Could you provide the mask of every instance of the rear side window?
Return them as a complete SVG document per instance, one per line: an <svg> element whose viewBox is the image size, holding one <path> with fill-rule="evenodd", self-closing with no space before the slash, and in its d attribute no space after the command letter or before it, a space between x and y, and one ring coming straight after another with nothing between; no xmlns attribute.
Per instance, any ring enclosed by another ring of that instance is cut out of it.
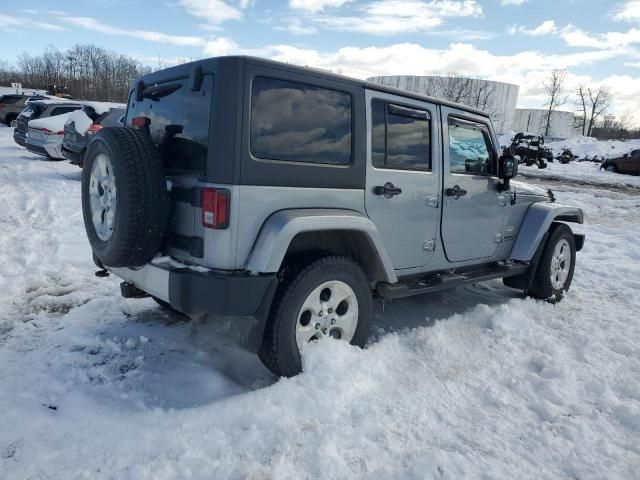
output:
<svg viewBox="0 0 640 480"><path fill-rule="evenodd" d="M380 100L373 100L372 105L372 162L374 167L402 170L431 171L431 145L430 134L431 128L429 112L422 110L396 105Z"/></svg>
<svg viewBox="0 0 640 480"><path fill-rule="evenodd" d="M81 108L80 106L66 106L62 107L54 107L49 116L55 116L71 112L77 110Z"/></svg>
<svg viewBox="0 0 640 480"><path fill-rule="evenodd" d="M352 150L352 100L349 94L335 90L294 82L264 77L256 77L253 82L252 93L250 131L250 149L253 156L262 159L323 164L346 165L351 164Z"/></svg>
<svg viewBox="0 0 640 480"><path fill-rule="evenodd" d="M134 90L127 114L126 124L131 125L134 117L145 117L149 119L149 129L152 140L158 149L166 169L176 172L194 172L206 174L210 118L212 105L213 75L205 73L200 90L196 91L191 90L188 78L147 86L143 91L144 99L136 102Z"/></svg>

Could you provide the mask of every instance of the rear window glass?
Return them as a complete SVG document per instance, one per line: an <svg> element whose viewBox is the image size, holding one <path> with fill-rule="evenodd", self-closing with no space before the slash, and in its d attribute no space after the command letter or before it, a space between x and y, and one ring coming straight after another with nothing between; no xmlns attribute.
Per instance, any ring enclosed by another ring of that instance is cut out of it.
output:
<svg viewBox="0 0 640 480"><path fill-rule="evenodd" d="M344 165L350 164L352 153L352 103L350 94L338 91L300 83L264 77L256 77L253 82L251 107L250 146L253 156L262 159L325 164Z"/></svg>
<svg viewBox="0 0 640 480"><path fill-rule="evenodd" d="M54 107L49 116L55 116L71 112L82 108L79 106L66 106L62 107Z"/></svg>
<svg viewBox="0 0 640 480"><path fill-rule="evenodd" d="M0 97L0 103L3 104L8 105L17 103L22 97L20 96L10 96L4 95L6 96Z"/></svg>
<svg viewBox="0 0 640 480"><path fill-rule="evenodd" d="M142 116L150 119L149 127L152 140L158 148L165 168L175 171L206 173L209 129L214 79L212 74L205 74L200 91L191 90L188 78L168 82L146 87L143 100L138 102L133 91L126 119L126 125L131 125L133 118Z"/></svg>

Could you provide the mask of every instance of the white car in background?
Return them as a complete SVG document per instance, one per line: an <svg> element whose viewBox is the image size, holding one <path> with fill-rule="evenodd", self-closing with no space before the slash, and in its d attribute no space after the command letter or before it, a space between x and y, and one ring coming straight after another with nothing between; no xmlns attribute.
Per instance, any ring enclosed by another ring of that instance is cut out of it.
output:
<svg viewBox="0 0 640 480"><path fill-rule="evenodd" d="M28 133L26 137L26 148L33 153L46 156L51 159L56 160L64 160L63 147L63 142L65 131L65 124L73 120L77 126L87 124L82 133L92 125L93 121L87 114L90 110L99 114L107 112L115 108L124 108L125 105L120 104L97 102L77 102L84 106L76 110L66 113L49 117L31 120L28 124Z"/></svg>

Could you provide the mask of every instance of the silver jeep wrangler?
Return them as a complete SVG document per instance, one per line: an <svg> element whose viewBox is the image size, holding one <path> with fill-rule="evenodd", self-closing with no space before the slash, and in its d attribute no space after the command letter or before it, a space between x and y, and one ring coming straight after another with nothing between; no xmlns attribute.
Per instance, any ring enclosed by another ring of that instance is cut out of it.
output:
<svg viewBox="0 0 640 480"><path fill-rule="evenodd" d="M83 167L82 204L87 234L101 275L114 274L122 279L121 292L127 299L151 295L160 305L185 313L233 317L244 333L243 342L277 375L292 376L301 371L300 351L309 342L328 336L362 346L366 343L372 316L372 298L395 299L498 278L538 299L559 300L572 282L576 252L582 248L585 236L574 234L566 222L583 223L582 209L556 203L552 193L511 181L518 171L514 157L501 153L488 116L480 111L420 95L310 69L249 57L221 57L194 62L150 74L135 82L129 97L125 126L104 128L88 145Z"/></svg>

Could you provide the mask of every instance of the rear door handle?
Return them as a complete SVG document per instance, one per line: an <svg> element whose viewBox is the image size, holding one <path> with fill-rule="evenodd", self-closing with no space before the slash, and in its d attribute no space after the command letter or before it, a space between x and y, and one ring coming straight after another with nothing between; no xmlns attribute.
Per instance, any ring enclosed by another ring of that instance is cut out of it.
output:
<svg viewBox="0 0 640 480"><path fill-rule="evenodd" d="M375 186L373 189L373 193L376 195L382 195L386 198L391 198L396 195L402 194L402 189L394 186L391 182L387 182L384 186Z"/></svg>
<svg viewBox="0 0 640 480"><path fill-rule="evenodd" d="M456 185L452 188L447 188L444 193L448 196L452 196L456 199L457 199L467 194L467 190L461 189L459 185Z"/></svg>

